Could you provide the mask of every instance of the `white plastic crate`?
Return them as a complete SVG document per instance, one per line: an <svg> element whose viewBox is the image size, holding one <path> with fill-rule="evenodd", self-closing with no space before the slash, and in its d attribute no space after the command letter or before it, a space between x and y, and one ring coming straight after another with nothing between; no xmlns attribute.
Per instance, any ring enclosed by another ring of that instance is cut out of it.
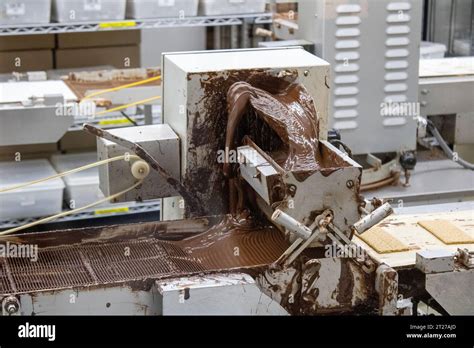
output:
<svg viewBox="0 0 474 348"><path fill-rule="evenodd" d="M447 51L447 47L443 44L424 41L422 41L420 47L420 59L435 59L444 58Z"/></svg>
<svg viewBox="0 0 474 348"><path fill-rule="evenodd" d="M0 193L0 220L5 220L49 216L62 212L63 192L65 185L61 179L54 179L10 192ZM51 176L57 173L47 160L42 159L40 160L27 160L19 162L0 162L0 187L2 189L29 182Z"/></svg>
<svg viewBox="0 0 474 348"><path fill-rule="evenodd" d="M50 22L51 8L51 0L2 0L0 3L0 25L32 24L44 24Z"/></svg>
<svg viewBox="0 0 474 348"><path fill-rule="evenodd" d="M200 15L209 16L240 14L263 13L265 10L266 0L200 0L199 10Z"/></svg>
<svg viewBox="0 0 474 348"><path fill-rule="evenodd" d="M104 198L104 197L99 188L99 172L97 167L65 176L63 179L66 185L65 194L65 200L67 205L72 209L80 208ZM55 155L51 157L51 162L57 172L61 173L93 163L97 161L97 155L94 151L90 153L86 153L62 155Z"/></svg>
<svg viewBox="0 0 474 348"><path fill-rule="evenodd" d="M74 22L97 21L105 21L122 20L125 18L126 0L53 0L52 16L54 21L61 22Z"/></svg>
<svg viewBox="0 0 474 348"><path fill-rule="evenodd" d="M184 18L193 16L197 16L199 0L127 0L127 18L132 18L136 19L149 18L174 17Z"/></svg>

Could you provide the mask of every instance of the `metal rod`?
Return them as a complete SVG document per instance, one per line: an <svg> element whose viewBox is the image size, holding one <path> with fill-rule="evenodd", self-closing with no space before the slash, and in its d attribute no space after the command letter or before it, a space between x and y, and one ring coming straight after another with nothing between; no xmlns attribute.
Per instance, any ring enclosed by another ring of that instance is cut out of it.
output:
<svg viewBox="0 0 474 348"><path fill-rule="evenodd" d="M213 30L213 35L214 49L217 50L221 48L221 28L219 27L214 27Z"/></svg>
<svg viewBox="0 0 474 348"><path fill-rule="evenodd" d="M393 210L389 203L385 203L385 204L375 210L354 224L352 228L356 232L360 235L393 213Z"/></svg>
<svg viewBox="0 0 474 348"><path fill-rule="evenodd" d="M239 33L238 26L234 25L230 27L231 33L231 48L234 49L240 48L239 47L239 40L238 42L239 37Z"/></svg>
<svg viewBox="0 0 474 348"><path fill-rule="evenodd" d="M241 27L241 47L244 48L249 48L249 34L248 32L249 28L249 24L247 20L243 19Z"/></svg>
<svg viewBox="0 0 474 348"><path fill-rule="evenodd" d="M145 104L144 107L144 123L145 125L149 125L153 124L153 108L151 104Z"/></svg>
<svg viewBox="0 0 474 348"><path fill-rule="evenodd" d="M274 222L284 227L291 232L297 235L300 239L307 240L311 236L312 232L309 228L298 221L289 215L278 209L273 213L271 218Z"/></svg>
<svg viewBox="0 0 474 348"><path fill-rule="evenodd" d="M295 252L291 254L286 263L286 265L288 265L292 264L301 253L318 237L320 233L317 231L316 231L300 246L299 247Z"/></svg>

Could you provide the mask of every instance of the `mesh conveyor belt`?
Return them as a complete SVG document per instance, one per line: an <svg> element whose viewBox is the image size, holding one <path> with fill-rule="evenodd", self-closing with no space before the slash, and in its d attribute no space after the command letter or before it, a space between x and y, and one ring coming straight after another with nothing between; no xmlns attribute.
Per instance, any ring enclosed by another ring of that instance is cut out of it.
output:
<svg viewBox="0 0 474 348"><path fill-rule="evenodd" d="M165 241L152 238L136 240L68 245L43 248L38 251L37 262L27 258L0 258L0 294L8 294L21 293L114 283L138 280L168 278L213 271L225 271L225 269L255 267L270 264L278 258L287 246L280 233L274 230L263 229L250 232L241 232L217 238L213 243L190 251L186 241L176 242ZM199 238L191 238L191 242L194 246ZM239 252L235 253L235 247L239 247Z"/></svg>

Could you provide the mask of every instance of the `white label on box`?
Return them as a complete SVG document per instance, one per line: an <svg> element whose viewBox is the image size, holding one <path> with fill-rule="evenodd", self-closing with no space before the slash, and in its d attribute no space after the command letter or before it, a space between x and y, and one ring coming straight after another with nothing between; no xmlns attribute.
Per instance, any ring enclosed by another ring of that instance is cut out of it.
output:
<svg viewBox="0 0 474 348"><path fill-rule="evenodd" d="M158 0L158 6L161 7L171 7L175 6L175 0Z"/></svg>
<svg viewBox="0 0 474 348"><path fill-rule="evenodd" d="M227 0L230 2L228 3L235 4L241 4L245 2L247 0Z"/></svg>
<svg viewBox="0 0 474 348"><path fill-rule="evenodd" d="M102 8L102 1L100 0L85 0L84 5L84 10L87 11L100 11Z"/></svg>
<svg viewBox="0 0 474 348"><path fill-rule="evenodd" d="M6 6L6 15L9 16L21 16L25 15L26 11L26 5L23 3L7 3Z"/></svg>

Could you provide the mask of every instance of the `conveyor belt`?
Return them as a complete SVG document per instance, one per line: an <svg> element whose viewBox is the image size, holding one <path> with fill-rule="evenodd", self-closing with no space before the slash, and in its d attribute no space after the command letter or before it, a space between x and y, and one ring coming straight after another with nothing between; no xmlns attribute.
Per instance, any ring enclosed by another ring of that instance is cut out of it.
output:
<svg viewBox="0 0 474 348"><path fill-rule="evenodd" d="M153 237L121 241L90 242L39 248L37 262L27 258L0 258L0 294L25 293L95 285L105 285L113 283L151 279L171 278L201 273L217 272L239 268L251 268L265 266L276 260L288 246L280 232L272 227L249 229L225 226L220 224L203 233L181 241L166 241ZM74 231L59 232L72 234Z"/></svg>
<svg viewBox="0 0 474 348"><path fill-rule="evenodd" d="M422 250L435 250L444 249L456 252L458 248L474 251L474 243L460 244L445 244L441 240L418 224L419 221L436 220L441 219L449 222L471 238L474 238L474 213L470 210L468 211L446 212L440 212L429 214L416 214L394 215L386 219L377 225L377 227L383 228L387 233L401 242L410 249L407 251L403 251L387 253L380 253L370 246L357 236L352 240L367 251L370 256L380 263L384 263L393 268L405 268L413 267L416 262L416 253Z"/></svg>

